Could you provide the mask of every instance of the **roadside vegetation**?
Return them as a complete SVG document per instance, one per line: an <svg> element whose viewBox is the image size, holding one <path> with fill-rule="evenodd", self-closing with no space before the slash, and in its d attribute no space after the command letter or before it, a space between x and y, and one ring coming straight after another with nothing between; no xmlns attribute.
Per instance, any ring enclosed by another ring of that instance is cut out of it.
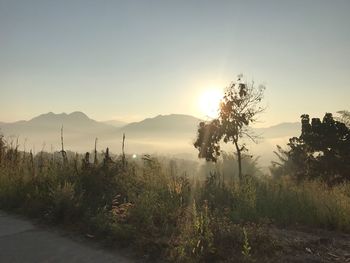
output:
<svg viewBox="0 0 350 263"><path fill-rule="evenodd" d="M350 185L344 182L331 187L320 180L312 180L298 181L289 176L266 177L259 172L255 161L248 157L243 159L243 174L250 173L240 181L232 168L234 156L226 154L215 163L207 163L199 166L195 174L188 174L186 170L193 170L193 163L188 161L153 157L147 155L134 159L129 156L111 156L108 151L100 153L94 158L93 153L84 155L40 152L34 155L30 152L19 151L18 146L9 144L1 136L0 144L0 208L43 220L48 223L61 225L112 245L131 246L143 257L152 260L160 258L176 262L204 262L223 261L233 257L239 262L261 261L274 258L282 251L279 244L269 233L269 226L286 227L301 225L311 227L350 232Z"/></svg>
<svg viewBox="0 0 350 263"><path fill-rule="evenodd" d="M245 85L240 78L238 82L231 85L224 98L219 118L199 125L197 141L193 144L199 150L199 156L209 161L201 164L192 161L146 155L135 157L124 154L124 136L122 155L112 155L108 148L102 152L93 151L84 155L64 151L62 130L62 148L60 152L49 153L42 151L36 154L19 150L19 145L0 136L0 209L19 213L79 232L90 238L98 239L109 245L130 246L143 258L153 262L159 259L176 262L281 262L281 256L285 252L282 241L275 237L276 229L297 228L332 230L337 232L350 233L350 130L348 126L348 112L344 111L342 119L334 120L332 114L326 114L322 121L316 118L310 120L308 115L301 115L302 127L301 135L290 139L287 149L278 148L276 153L280 161L271 165L271 175L264 175L259 169L256 158L249 156L241 137L247 136L254 140L247 127L263 109L259 106L262 96L262 87L255 91L253 86ZM233 143L236 155L221 152L220 141ZM302 247L308 253L312 254L314 248ZM329 254L334 260L334 253ZM344 245L343 250L350 249Z"/></svg>

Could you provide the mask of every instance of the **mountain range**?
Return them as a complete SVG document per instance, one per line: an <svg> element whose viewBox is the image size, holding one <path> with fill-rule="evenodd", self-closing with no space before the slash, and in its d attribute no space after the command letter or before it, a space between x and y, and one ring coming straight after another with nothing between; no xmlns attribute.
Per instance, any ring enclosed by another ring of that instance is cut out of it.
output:
<svg viewBox="0 0 350 263"><path fill-rule="evenodd" d="M14 140L19 138L20 144L26 143L28 148L33 148L40 149L51 145L53 149L59 149L61 128L63 125L64 136L64 140L66 147L75 151L88 151L92 149L95 138L97 137L99 141L99 147L103 148L108 146L116 149L114 151L118 152L121 146L121 139L124 133L126 134L128 150L134 152L182 153L190 153L195 156L196 152L192 145L195 138L198 125L201 120L193 116L180 114L160 115L152 118L148 118L138 122L128 123L121 122L116 120L100 122L92 119L82 112L77 111L69 114L64 113L56 114L51 112L37 116L27 121L19 121L11 123L0 122L0 132L9 140ZM269 157L271 154L275 145L287 140L290 137L299 135L300 131L300 123L283 123L265 128L253 128L253 133L262 137L259 144L253 148L262 150L255 154L267 156L265 152L269 148Z"/></svg>

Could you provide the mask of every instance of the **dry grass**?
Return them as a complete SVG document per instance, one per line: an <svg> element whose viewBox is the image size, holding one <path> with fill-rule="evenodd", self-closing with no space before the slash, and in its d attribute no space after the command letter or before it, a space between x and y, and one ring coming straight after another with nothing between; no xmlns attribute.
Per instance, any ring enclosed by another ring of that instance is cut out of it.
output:
<svg viewBox="0 0 350 263"><path fill-rule="evenodd" d="M286 178L277 180L263 177L247 177L241 184L232 179L223 181L218 173L213 173L207 178L201 173L195 181L192 174L188 176L177 168L175 160L160 160L148 156L142 160L134 161L126 156L126 162L120 155L112 158L105 153L98 163L90 162L84 156L67 153L68 161L63 161L59 153L39 153L33 156L0 143L0 208L18 212L43 219L50 223L75 226L80 231L114 244L135 246L141 255L147 254L151 260L161 257L177 262L201 262L228 261L233 258L242 262L273 258L275 253L279 249L271 235L266 230L266 225L290 226L301 225L315 228L334 229L340 231L350 231L350 186L345 184L330 188L319 182L305 182L297 184ZM183 160L178 167L184 167Z"/></svg>

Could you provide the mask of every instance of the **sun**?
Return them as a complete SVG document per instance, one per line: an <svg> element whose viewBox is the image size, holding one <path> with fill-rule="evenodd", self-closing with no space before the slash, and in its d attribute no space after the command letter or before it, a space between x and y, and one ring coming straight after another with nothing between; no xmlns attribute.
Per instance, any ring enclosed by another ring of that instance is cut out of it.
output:
<svg viewBox="0 0 350 263"><path fill-rule="evenodd" d="M209 89L200 95L198 103L199 105L200 112L206 117L213 118L217 118L219 113L219 110L220 102L223 97L223 92L218 89Z"/></svg>

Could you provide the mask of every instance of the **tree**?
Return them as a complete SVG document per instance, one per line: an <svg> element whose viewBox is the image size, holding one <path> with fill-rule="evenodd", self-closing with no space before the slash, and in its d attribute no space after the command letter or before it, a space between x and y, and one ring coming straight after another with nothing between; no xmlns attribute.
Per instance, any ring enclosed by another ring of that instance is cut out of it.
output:
<svg viewBox="0 0 350 263"><path fill-rule="evenodd" d="M322 179L331 185L350 180L350 129L343 123L334 119L331 113L326 113L322 121L318 118L313 118L310 124L310 119L309 115L305 114L301 116L302 127L300 136L291 138L289 140L288 146L290 147L290 151L283 151L279 146L280 158L281 162L279 166L283 169L288 167L290 173L298 179L314 179L318 178Z"/></svg>
<svg viewBox="0 0 350 263"><path fill-rule="evenodd" d="M344 123L346 126L350 128L350 111L344 110L336 112L341 115L339 116L341 117L336 118L336 120L337 120Z"/></svg>
<svg viewBox="0 0 350 263"><path fill-rule="evenodd" d="M208 161L214 161L215 163L220 154L220 144L222 140L225 143L233 142L237 156L239 180L242 180L242 153L247 150L246 144L241 141L242 137L247 137L255 142L256 138L248 128L248 125L256 121L256 116L264 110L260 105L265 87L261 85L257 88L254 86L254 82L250 83L245 82L242 80L242 76L238 76L237 81L232 83L227 87L223 98L220 105L219 113L219 117L207 122L200 122L196 141L193 146L199 150L198 158L204 158Z"/></svg>

